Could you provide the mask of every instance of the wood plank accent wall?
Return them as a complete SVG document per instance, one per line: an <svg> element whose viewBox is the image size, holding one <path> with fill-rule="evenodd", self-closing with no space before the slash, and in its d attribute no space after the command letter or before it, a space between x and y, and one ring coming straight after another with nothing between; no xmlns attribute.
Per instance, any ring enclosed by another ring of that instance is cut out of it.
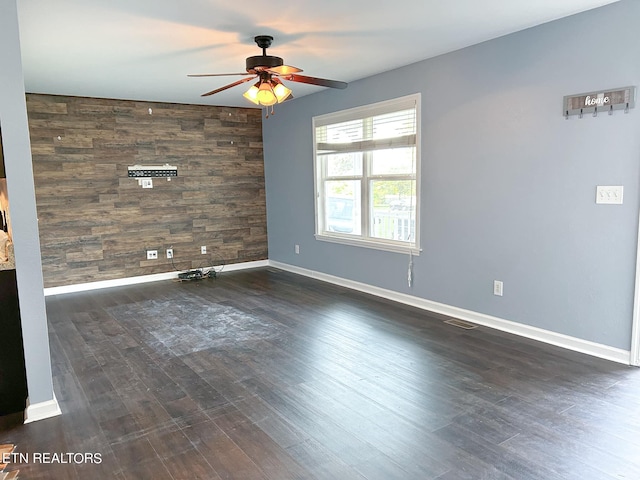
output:
<svg viewBox="0 0 640 480"><path fill-rule="evenodd" d="M29 94L27 100L45 288L174 271L174 267L165 255L166 248L173 247L175 269L182 270L206 266L268 259L261 110ZM143 189L136 180L127 176L129 165L162 165L167 163L178 167L178 177L170 180L153 178L153 189ZM147 249L158 250L158 260L146 260ZM200 254L201 245L207 245L208 255Z"/></svg>

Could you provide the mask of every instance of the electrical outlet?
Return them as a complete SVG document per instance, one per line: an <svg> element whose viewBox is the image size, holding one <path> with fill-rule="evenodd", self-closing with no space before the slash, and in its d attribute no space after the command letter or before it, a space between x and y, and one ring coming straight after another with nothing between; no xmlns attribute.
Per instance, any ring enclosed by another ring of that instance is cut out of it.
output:
<svg viewBox="0 0 640 480"><path fill-rule="evenodd" d="M166 258L168 259L172 259L173 257L173 248L168 248L166 251Z"/></svg>
<svg viewBox="0 0 640 480"><path fill-rule="evenodd" d="M501 281L495 280L494 283L494 287L493 291L494 295L499 296L503 296L503 282Z"/></svg>
<svg viewBox="0 0 640 480"><path fill-rule="evenodd" d="M295 254L300 254L300 247L297 243L294 248Z"/></svg>
<svg viewBox="0 0 640 480"><path fill-rule="evenodd" d="M201 246L201 254L206 254L207 252L207 247L205 246Z"/></svg>
<svg viewBox="0 0 640 480"><path fill-rule="evenodd" d="M156 250L148 250L146 251L147 255L147 259L149 260L156 259L158 258L158 251Z"/></svg>

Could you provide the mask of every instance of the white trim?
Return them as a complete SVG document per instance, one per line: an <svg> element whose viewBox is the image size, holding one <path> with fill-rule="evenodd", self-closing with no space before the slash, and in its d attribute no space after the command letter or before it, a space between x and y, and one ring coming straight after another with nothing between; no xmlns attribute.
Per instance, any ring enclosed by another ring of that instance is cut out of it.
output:
<svg viewBox="0 0 640 480"><path fill-rule="evenodd" d="M223 273L226 272L237 271L249 269L270 266L269 260L260 260L258 261L244 262L225 265L222 270L218 270L218 266L215 267L217 272Z"/></svg>
<svg viewBox="0 0 640 480"><path fill-rule="evenodd" d="M456 307L389 290L323 273L275 261L269 260L270 266L337 285L377 296L432 312L492 328L585 354L628 365L630 361L630 352L620 349L543 329Z"/></svg>
<svg viewBox="0 0 640 480"><path fill-rule="evenodd" d="M354 120L357 120L363 117L380 115L406 109L410 109L420 102L421 92L411 94L374 103L362 105L339 111L326 113L321 115L313 116L314 130L316 126L322 126Z"/></svg>
<svg viewBox="0 0 640 480"><path fill-rule="evenodd" d="M44 402L40 402L32 405L29 404L29 400L27 398L27 407L24 414L24 424L30 423L36 421L42 420L63 414L56 399L55 394L53 399Z"/></svg>
<svg viewBox="0 0 640 480"><path fill-rule="evenodd" d="M631 341L630 360L630 364L636 366L640 366L640 221L637 240L637 247L635 273L635 284L633 308Z"/></svg>
<svg viewBox="0 0 640 480"><path fill-rule="evenodd" d="M415 256L420 256L421 249L407 245L386 243L383 241L373 241L365 239L355 238L349 238L337 235L321 234L315 234L315 240L345 245L368 248L395 253L408 254L410 253Z"/></svg>
<svg viewBox="0 0 640 480"><path fill-rule="evenodd" d="M47 296L86 291L119 286L123 286L153 282L157 281L177 279L179 271L170 272L148 275L108 280L78 284L54 287L49 287L44 289L44 295ZM227 272L267 266L269 265L268 259L257 261L245 262L225 265L223 271ZM214 268L218 269L218 265Z"/></svg>

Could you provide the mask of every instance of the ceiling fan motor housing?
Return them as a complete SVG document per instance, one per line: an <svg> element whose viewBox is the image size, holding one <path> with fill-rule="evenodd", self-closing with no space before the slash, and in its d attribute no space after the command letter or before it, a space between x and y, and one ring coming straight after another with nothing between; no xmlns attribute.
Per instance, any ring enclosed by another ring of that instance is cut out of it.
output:
<svg viewBox="0 0 640 480"><path fill-rule="evenodd" d="M263 55L259 56L254 56L246 58L246 69L248 72L262 70L275 67L282 66L283 64L283 59L277 56Z"/></svg>

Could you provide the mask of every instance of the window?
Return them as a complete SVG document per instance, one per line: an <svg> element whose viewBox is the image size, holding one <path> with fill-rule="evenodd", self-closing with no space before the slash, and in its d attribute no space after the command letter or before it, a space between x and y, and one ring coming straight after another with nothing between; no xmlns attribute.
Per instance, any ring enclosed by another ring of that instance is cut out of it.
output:
<svg viewBox="0 0 640 480"><path fill-rule="evenodd" d="M418 243L419 171L418 137L420 95L416 94L398 99L320 116L313 118L315 155L316 239L395 251L419 253Z"/></svg>

